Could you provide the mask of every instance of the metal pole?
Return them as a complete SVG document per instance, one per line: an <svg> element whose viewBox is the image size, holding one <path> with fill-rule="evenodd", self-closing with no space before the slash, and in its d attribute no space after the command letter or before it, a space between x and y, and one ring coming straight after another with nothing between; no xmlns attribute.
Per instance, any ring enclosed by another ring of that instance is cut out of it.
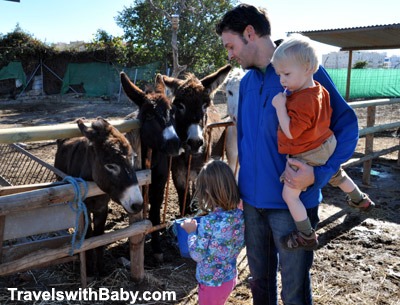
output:
<svg viewBox="0 0 400 305"><path fill-rule="evenodd" d="M41 94L43 97L44 93L44 86L43 71L43 66L42 59L40 59L41 76L41 84L42 82L41 90Z"/></svg>

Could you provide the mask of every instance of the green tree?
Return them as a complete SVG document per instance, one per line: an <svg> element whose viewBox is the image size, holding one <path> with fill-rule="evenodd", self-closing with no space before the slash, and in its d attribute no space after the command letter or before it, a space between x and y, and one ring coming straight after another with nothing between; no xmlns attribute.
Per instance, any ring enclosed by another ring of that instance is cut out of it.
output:
<svg viewBox="0 0 400 305"><path fill-rule="evenodd" d="M353 69L365 69L367 67L368 63L367 61L359 61L357 62L353 65Z"/></svg>
<svg viewBox="0 0 400 305"><path fill-rule="evenodd" d="M156 61L163 61L167 67L172 67L173 59L171 42L172 28L171 20L167 16L179 15L179 28L177 32L177 40L180 64L188 66L188 71L193 72L200 76L205 75L226 63L227 55L215 30L215 24L227 10L236 4L236 0L227 1L197 0L183 0L179 1L169 0L135 0L133 5L124 9L116 18L116 22L124 31L124 35L127 45L127 57L130 65L141 65Z"/></svg>
<svg viewBox="0 0 400 305"><path fill-rule="evenodd" d="M19 61L26 62L33 58L38 59L36 60L44 59L54 53L53 49L47 45L34 37L20 28L19 24L17 24L14 30L4 35L0 35L0 68L5 65L12 61Z"/></svg>
<svg viewBox="0 0 400 305"><path fill-rule="evenodd" d="M115 37L110 34L106 31L101 29L98 29L94 36L94 38L92 42L85 44L87 52L101 51L105 52L105 60L111 62L116 61L121 64L124 65L126 61L126 48L122 37L117 36Z"/></svg>

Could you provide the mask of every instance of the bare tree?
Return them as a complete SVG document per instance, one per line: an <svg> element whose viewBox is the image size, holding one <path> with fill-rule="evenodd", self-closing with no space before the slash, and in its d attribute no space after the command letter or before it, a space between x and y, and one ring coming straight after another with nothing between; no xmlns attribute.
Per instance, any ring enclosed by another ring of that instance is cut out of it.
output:
<svg viewBox="0 0 400 305"><path fill-rule="evenodd" d="M171 76L176 78L177 77L183 72L187 69L187 65L180 65L179 62L179 53L177 39L177 34L179 27L179 15L175 14L171 14L164 10L163 10L155 5L152 0L148 0L153 8L154 9L159 12L163 14L171 23L172 27L172 34L171 41L173 57L173 69L172 74ZM180 0L179 4L181 11L185 9L186 9L186 1L184 0Z"/></svg>

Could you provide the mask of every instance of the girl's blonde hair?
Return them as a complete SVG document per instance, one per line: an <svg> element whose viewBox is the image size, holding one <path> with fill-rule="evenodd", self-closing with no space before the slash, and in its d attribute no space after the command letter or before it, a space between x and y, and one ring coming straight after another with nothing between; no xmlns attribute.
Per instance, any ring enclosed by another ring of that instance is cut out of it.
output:
<svg viewBox="0 0 400 305"><path fill-rule="evenodd" d="M271 62L274 66L285 60L294 60L299 63L308 66L314 73L318 70L319 66L319 62L317 52L310 39L300 34L292 34L279 45L276 49L271 60Z"/></svg>
<svg viewBox="0 0 400 305"><path fill-rule="evenodd" d="M213 211L217 206L225 210L231 210L237 208L240 200L239 192L234 175L230 167L225 162L217 160L213 160L204 165L199 174L196 181L196 188L194 197L198 202L199 208L205 211Z"/></svg>

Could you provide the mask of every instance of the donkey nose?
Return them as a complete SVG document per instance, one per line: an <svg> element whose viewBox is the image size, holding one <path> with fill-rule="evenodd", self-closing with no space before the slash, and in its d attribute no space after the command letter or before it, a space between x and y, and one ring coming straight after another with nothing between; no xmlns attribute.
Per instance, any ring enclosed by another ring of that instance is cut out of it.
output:
<svg viewBox="0 0 400 305"><path fill-rule="evenodd" d="M188 139L187 144L190 146L191 150L196 152L197 151L203 146L203 140L200 138L196 138L198 139Z"/></svg>
<svg viewBox="0 0 400 305"><path fill-rule="evenodd" d="M181 146L180 140L178 137L177 138L169 139L165 144L165 151L168 155L172 156L176 156L179 154L180 144Z"/></svg>
<svg viewBox="0 0 400 305"><path fill-rule="evenodd" d="M143 206L143 197L140 189L138 185L134 184L127 188L122 194L119 198L119 201L124 208L128 213L136 213L140 212Z"/></svg>
<svg viewBox="0 0 400 305"><path fill-rule="evenodd" d="M135 203L131 205L131 209L133 212L133 214L135 214L139 212L143 209L143 203Z"/></svg>

